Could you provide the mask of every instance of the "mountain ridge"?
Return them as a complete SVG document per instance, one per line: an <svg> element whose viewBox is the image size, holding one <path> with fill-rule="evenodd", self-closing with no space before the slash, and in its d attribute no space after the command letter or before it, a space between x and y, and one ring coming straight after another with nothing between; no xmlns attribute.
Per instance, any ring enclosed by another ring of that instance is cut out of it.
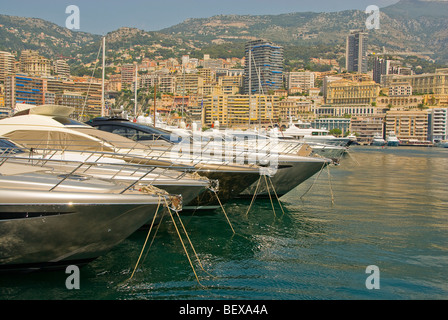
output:
<svg viewBox="0 0 448 320"><path fill-rule="evenodd" d="M362 10L344 10L335 12L299 12L274 15L218 15L206 18L190 18L176 25L156 31L147 31L135 28L124 27L110 32L106 35L108 48L116 50L140 46L151 48L155 55L193 54L203 48L225 44L241 46L245 42L252 39L261 38L289 47L310 46L344 46L346 36L351 29L363 29L368 15ZM389 51L434 51L432 58L444 63L448 63L448 1L402 0L395 4L380 9L380 29L368 30L370 51L379 52L384 47ZM90 33L70 30L39 18L28 18L0 15L0 50L11 51L20 51L24 49L33 49L49 57L60 55L72 57L82 56L85 61L96 58L101 36Z"/></svg>

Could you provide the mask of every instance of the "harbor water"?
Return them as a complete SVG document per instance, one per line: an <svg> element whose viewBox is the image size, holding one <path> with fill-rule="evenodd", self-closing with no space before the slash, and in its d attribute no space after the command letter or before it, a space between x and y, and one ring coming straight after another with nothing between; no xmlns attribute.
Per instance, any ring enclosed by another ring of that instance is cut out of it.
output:
<svg viewBox="0 0 448 320"><path fill-rule="evenodd" d="M236 200L224 206L231 225L222 211L181 215L181 219L195 250L192 250L187 238L183 235L183 243L188 253L188 258L177 233L183 234L182 226L166 215L158 229L153 229L132 279L130 279L148 234L148 230L140 230L108 253L80 269L80 289L66 289L68 275L65 270L15 275L0 274L0 300L7 300L199 300L203 299L224 300L258 300L387 299L448 299L448 283L446 276L448 261L448 149L420 147L368 147L354 146L338 166L330 166L281 198L282 208L275 199L256 199L249 211L250 200ZM368 288L370 272L366 272L367 266L377 266L377 288Z"/></svg>

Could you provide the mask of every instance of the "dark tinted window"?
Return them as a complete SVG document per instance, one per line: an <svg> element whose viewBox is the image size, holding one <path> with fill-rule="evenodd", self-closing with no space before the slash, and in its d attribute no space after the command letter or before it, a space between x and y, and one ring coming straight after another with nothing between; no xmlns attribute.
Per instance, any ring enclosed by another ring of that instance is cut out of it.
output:
<svg viewBox="0 0 448 320"><path fill-rule="evenodd" d="M18 146L12 142L8 140L4 139L0 139L0 154L14 154L23 153L24 151Z"/></svg>
<svg viewBox="0 0 448 320"><path fill-rule="evenodd" d="M86 124L82 123L67 117L53 117L54 120L57 121L62 124L66 126L70 126L74 125L79 126L86 126Z"/></svg>
<svg viewBox="0 0 448 320"><path fill-rule="evenodd" d="M127 126L122 125L118 124L106 124L104 125L99 125L98 127L100 130L109 132L120 135L135 141L152 140L156 140L161 139L166 141L170 141L170 133L164 130L151 127L137 125Z"/></svg>

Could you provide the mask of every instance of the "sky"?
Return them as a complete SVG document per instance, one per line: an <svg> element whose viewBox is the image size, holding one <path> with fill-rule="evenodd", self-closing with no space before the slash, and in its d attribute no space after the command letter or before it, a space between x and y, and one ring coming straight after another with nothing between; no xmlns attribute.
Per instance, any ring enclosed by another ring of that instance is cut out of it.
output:
<svg viewBox="0 0 448 320"><path fill-rule="evenodd" d="M71 13L66 13L66 8L70 5L75 5L79 8L80 16L80 31L103 35L122 27L133 27L148 31L156 31L180 23L189 18L205 18L221 14L255 15L276 14L311 11L316 12L329 12L356 9L364 10L370 5L376 5L381 8L395 3L399 0L156 0L31 0L0 0L0 14L27 17L40 18L64 26Z"/></svg>

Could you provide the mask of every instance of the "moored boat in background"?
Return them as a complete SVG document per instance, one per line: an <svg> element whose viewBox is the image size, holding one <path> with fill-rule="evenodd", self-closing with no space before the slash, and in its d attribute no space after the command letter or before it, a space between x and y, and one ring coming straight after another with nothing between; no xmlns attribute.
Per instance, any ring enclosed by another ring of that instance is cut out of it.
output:
<svg viewBox="0 0 448 320"><path fill-rule="evenodd" d="M371 143L372 146L385 146L386 144L386 142L382 136L383 135L377 134L375 134Z"/></svg>
<svg viewBox="0 0 448 320"><path fill-rule="evenodd" d="M396 136L394 132L389 132L386 142L387 146L399 146L400 142L400 141Z"/></svg>

